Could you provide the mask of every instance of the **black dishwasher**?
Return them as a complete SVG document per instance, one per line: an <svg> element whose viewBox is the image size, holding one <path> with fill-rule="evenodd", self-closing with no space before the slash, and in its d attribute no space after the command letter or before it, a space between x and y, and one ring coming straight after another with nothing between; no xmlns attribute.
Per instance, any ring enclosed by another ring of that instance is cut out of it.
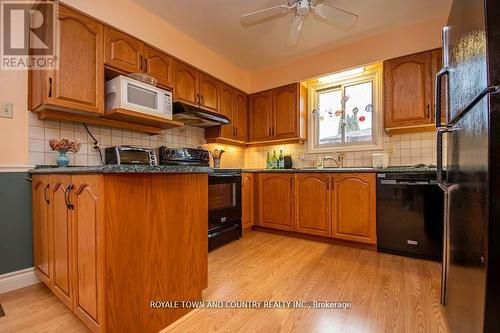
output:
<svg viewBox="0 0 500 333"><path fill-rule="evenodd" d="M443 227L443 218L444 200L443 193L437 185L435 173L378 173L377 178L377 245L378 251L414 257L441 261L442 257Z"/></svg>

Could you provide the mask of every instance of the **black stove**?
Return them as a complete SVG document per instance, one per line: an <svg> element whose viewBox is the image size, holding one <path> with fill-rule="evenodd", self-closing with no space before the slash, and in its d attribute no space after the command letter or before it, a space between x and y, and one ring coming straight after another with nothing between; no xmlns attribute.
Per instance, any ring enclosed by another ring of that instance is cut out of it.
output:
<svg viewBox="0 0 500 333"><path fill-rule="evenodd" d="M208 246L210 251L225 244L238 239L242 236L241 209L241 170L235 169L214 169L213 173L209 174L208 187ZM187 148L170 148L163 146L159 148L159 163L162 165L178 165L201 166L205 167L209 166L209 154L208 150Z"/></svg>

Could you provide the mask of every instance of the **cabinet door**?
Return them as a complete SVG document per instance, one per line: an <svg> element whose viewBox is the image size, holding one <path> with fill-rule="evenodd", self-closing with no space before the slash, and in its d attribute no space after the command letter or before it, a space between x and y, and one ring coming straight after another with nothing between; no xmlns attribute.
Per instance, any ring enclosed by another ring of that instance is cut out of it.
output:
<svg viewBox="0 0 500 333"><path fill-rule="evenodd" d="M33 232L33 243L34 263L35 271L42 282L43 282L50 288L52 288L52 269L51 265L52 261L52 238L50 218L50 176L46 175L34 175L32 185L32 210Z"/></svg>
<svg viewBox="0 0 500 333"><path fill-rule="evenodd" d="M173 74L173 59L168 55L156 49L149 46L145 46L145 58L144 69L146 73L158 79L158 84L166 88L173 88L173 84L172 80Z"/></svg>
<svg viewBox="0 0 500 333"><path fill-rule="evenodd" d="M432 115L431 107L432 103L431 62L430 52L424 52L387 61L384 64L385 100L385 127L388 128L432 124Z"/></svg>
<svg viewBox="0 0 500 333"><path fill-rule="evenodd" d="M334 183L332 195L333 237L345 240L374 244L376 243L376 211L375 174L365 173L361 174L333 174Z"/></svg>
<svg viewBox="0 0 500 333"><path fill-rule="evenodd" d="M250 95L249 100L249 141L253 142L260 141L266 141L271 140L272 121L272 90L262 92Z"/></svg>
<svg viewBox="0 0 500 333"><path fill-rule="evenodd" d="M143 71L144 64L143 51L143 42L135 38L107 26L104 29L105 64L128 73L139 72Z"/></svg>
<svg viewBox="0 0 500 333"><path fill-rule="evenodd" d="M294 206L294 194L293 189L294 175L290 173L291 174L259 174L259 225L265 227L284 230L293 230Z"/></svg>
<svg viewBox="0 0 500 333"><path fill-rule="evenodd" d="M199 72L195 69L177 60L174 60L174 100L179 101L194 105L198 105L200 101L199 96Z"/></svg>
<svg viewBox="0 0 500 333"><path fill-rule="evenodd" d="M72 279L71 280L73 266L72 261L72 236L71 211L67 206L68 198L66 192L71 183L71 175L53 175L51 181L52 198L51 207L51 221L53 224L54 261L53 259L53 292L65 305L72 309L73 292L71 287Z"/></svg>
<svg viewBox="0 0 500 333"><path fill-rule="evenodd" d="M96 113L104 113L104 78L102 49L103 45L103 25L95 20L60 5L58 24L60 29L59 44L59 68L51 73L48 78L48 103L75 110ZM30 89L37 89L36 86Z"/></svg>
<svg viewBox="0 0 500 333"><path fill-rule="evenodd" d="M96 331L103 327L104 313L104 237L104 204L103 175L79 175L72 177L74 187L71 198L74 207L72 211L73 243L73 258L74 268L73 289L74 295L73 299L74 313L89 327Z"/></svg>
<svg viewBox="0 0 500 333"><path fill-rule="evenodd" d="M273 124L272 131L273 139L281 139L294 138L298 136L297 129L297 84L292 84L284 87L277 88L273 90Z"/></svg>
<svg viewBox="0 0 500 333"><path fill-rule="evenodd" d="M242 223L243 229L247 229L254 225L254 179L253 174L249 173L243 173L242 176Z"/></svg>
<svg viewBox="0 0 500 333"><path fill-rule="evenodd" d="M226 138L233 139L236 133L236 119L234 109L235 90L231 87L225 84L221 84L220 93L220 104L219 113L227 117L231 120L231 124L221 126L221 132L220 137Z"/></svg>
<svg viewBox="0 0 500 333"><path fill-rule="evenodd" d="M248 117L247 106L247 95L240 91L236 90L234 102L233 117L235 118L236 138L239 141L245 142L248 140L247 121Z"/></svg>
<svg viewBox="0 0 500 333"><path fill-rule="evenodd" d="M308 173L302 174L296 174L295 196L296 204L296 218L295 231L310 234L324 236L330 236L331 231L330 194L330 175L325 173Z"/></svg>
<svg viewBox="0 0 500 333"><path fill-rule="evenodd" d="M219 90L220 84L218 80L212 77L202 73L200 73L199 76L200 77L199 82L199 91L201 102L200 106L210 111L215 112L219 112ZM232 105L229 107L232 108Z"/></svg>

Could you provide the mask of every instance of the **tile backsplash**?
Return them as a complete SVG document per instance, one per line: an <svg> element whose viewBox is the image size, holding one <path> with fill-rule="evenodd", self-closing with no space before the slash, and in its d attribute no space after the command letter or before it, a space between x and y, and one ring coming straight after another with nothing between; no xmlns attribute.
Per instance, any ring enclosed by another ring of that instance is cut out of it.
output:
<svg viewBox="0 0 500 333"><path fill-rule="evenodd" d="M204 129L188 126L166 130L159 135L152 136L144 133L100 126L89 125L88 128L98 141L103 153L106 147L118 145L137 145L156 149L163 145L170 147L188 147L195 148L202 146L210 150L223 147L226 151L222 157L221 168L265 168L267 152L278 152L282 148L284 155L291 155L295 167L302 167L313 166L319 156L326 156L332 154L311 154L307 152L307 144L290 144L260 147L255 147L244 149L227 145L213 144L206 144L204 136ZM48 143L50 138L60 138L64 137L79 139L82 145L79 154L67 154L70 158L70 165L94 165L101 164L99 154L93 147L93 141L81 123L47 120L43 121L38 119L36 114L30 112L29 129L29 156L31 164L37 164L54 165L57 153L51 151ZM389 162L390 166L410 165L421 163L436 163L436 141L434 132L417 133L388 136L384 134L383 141L383 149L377 151L347 152L344 161L344 167L368 167L372 165L371 156L373 152L386 151L389 155ZM326 161L324 166L329 166L330 161Z"/></svg>

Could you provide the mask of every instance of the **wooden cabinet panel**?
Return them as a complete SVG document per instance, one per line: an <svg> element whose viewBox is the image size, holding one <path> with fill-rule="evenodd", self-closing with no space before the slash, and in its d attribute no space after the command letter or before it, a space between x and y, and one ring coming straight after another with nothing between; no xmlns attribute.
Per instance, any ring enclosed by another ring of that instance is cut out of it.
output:
<svg viewBox="0 0 500 333"><path fill-rule="evenodd" d="M143 51L143 42L133 37L107 26L104 29L105 64L128 73L138 72L142 71L144 66Z"/></svg>
<svg viewBox="0 0 500 333"><path fill-rule="evenodd" d="M199 93L199 73L196 69L181 62L177 60L174 60L174 99L177 101L181 101L189 104L196 105L200 104Z"/></svg>
<svg viewBox="0 0 500 333"><path fill-rule="evenodd" d="M225 84L221 84L220 93L220 104L219 113L227 117L231 120L231 124L221 126L220 131L220 137L226 138L233 139L236 133L236 119L234 109L235 101L235 90L231 87Z"/></svg>
<svg viewBox="0 0 500 333"><path fill-rule="evenodd" d="M73 291L71 287L72 281L71 277L73 271L72 254L72 231L71 212L67 206L68 199L67 194L67 190L71 183L71 175L53 175L51 182L52 199L51 206L51 210L50 214L53 225L53 239L54 245L53 256L53 292L61 301L71 309L73 309Z"/></svg>
<svg viewBox="0 0 500 333"><path fill-rule="evenodd" d="M295 231L310 234L322 236L330 236L331 230L330 188L330 175L326 173L307 173L303 174L299 173L296 177L295 191L296 211Z"/></svg>
<svg viewBox="0 0 500 333"><path fill-rule="evenodd" d="M200 105L201 107L213 112L219 112L219 88L220 84L218 80L214 78L203 73L199 73L199 83Z"/></svg>
<svg viewBox="0 0 500 333"><path fill-rule="evenodd" d="M158 85L168 88L173 88L173 60L170 56L165 53L154 48L146 45L144 55L145 58L144 69L146 73L158 79Z"/></svg>
<svg viewBox="0 0 500 333"><path fill-rule="evenodd" d="M297 115L296 117L297 109L297 90L298 84L292 84L284 87L277 88L273 90L273 124L272 131L273 139L284 139L297 137Z"/></svg>
<svg viewBox="0 0 500 333"><path fill-rule="evenodd" d="M242 225L243 229L251 228L254 224L254 175L251 173L243 173L242 176Z"/></svg>
<svg viewBox="0 0 500 333"><path fill-rule="evenodd" d="M72 219L73 235L73 247L74 277L73 282L74 300L73 304L75 314L90 327L95 331L99 331L103 324L105 318L104 307L105 302L104 295L104 203L103 175L73 175L72 180L74 188L71 202L74 204Z"/></svg>
<svg viewBox="0 0 500 333"><path fill-rule="evenodd" d="M358 174L333 174L333 181L332 205L333 215L333 227L332 234L334 238L373 244L376 244L376 194L375 190L376 186L375 174L362 173Z"/></svg>
<svg viewBox="0 0 500 333"><path fill-rule="evenodd" d="M43 282L50 288L52 288L52 269L51 265L52 261L52 248L51 244L52 240L52 236L50 218L50 176L46 175L34 175L32 185L32 208L33 230L33 239L34 263L35 271L42 282Z"/></svg>
<svg viewBox="0 0 500 333"><path fill-rule="evenodd" d="M48 78L48 103L59 106L76 110L97 113L104 113L104 90L103 51L103 25L92 19L60 5L58 21L60 29L59 46L59 70L52 71ZM31 89L39 89L39 86L32 85Z"/></svg>
<svg viewBox="0 0 500 333"><path fill-rule="evenodd" d="M248 132L247 128L248 120L247 122L248 117L247 106L247 95L240 91L236 90L234 102L233 117L235 119L236 137L238 141L246 142L248 139Z"/></svg>
<svg viewBox="0 0 500 333"><path fill-rule="evenodd" d="M265 141L271 139L272 115L272 90L262 92L250 95L249 100L250 109L249 132L249 141Z"/></svg>
<svg viewBox="0 0 500 333"><path fill-rule="evenodd" d="M294 178L294 174L259 174L259 226L285 230L293 230L294 208L294 194L293 190Z"/></svg>
<svg viewBox="0 0 500 333"><path fill-rule="evenodd" d="M431 57L430 52L424 52L386 61L384 65L385 99L385 127L388 128L432 124L432 98Z"/></svg>

